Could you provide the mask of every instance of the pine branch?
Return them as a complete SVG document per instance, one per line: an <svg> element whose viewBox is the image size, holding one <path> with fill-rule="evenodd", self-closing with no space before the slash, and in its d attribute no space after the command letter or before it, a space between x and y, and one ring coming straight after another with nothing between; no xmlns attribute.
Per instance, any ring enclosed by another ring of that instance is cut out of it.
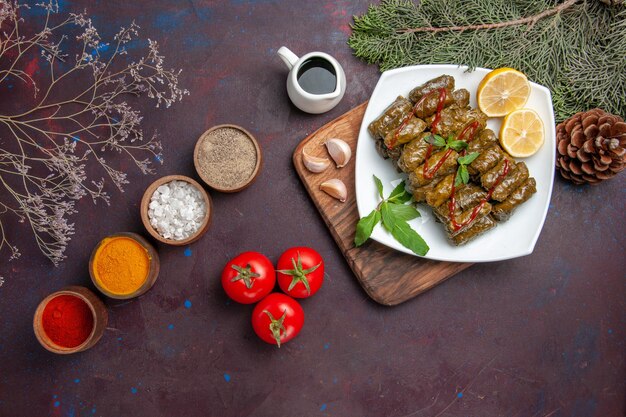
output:
<svg viewBox="0 0 626 417"><path fill-rule="evenodd" d="M510 26L530 24L531 27L542 19L560 12L566 9L581 0L567 0L567 1L551 9L546 10L540 13L528 17L515 20L488 24L444 27L428 27L408 28L398 29L397 33L407 33L430 32L434 33L438 32L459 31L475 30L496 29Z"/></svg>
<svg viewBox="0 0 626 417"><path fill-rule="evenodd" d="M370 63L377 63L382 71L407 65L426 64L455 64L486 68L513 67L525 72L531 80L548 87L552 92L556 118L558 122L579 111L600 107L612 113L626 115L626 40L626 9L604 6L599 0L568 0L561 3L555 0L423 0L419 4L406 0L383 0L380 4L370 6L366 14L354 17L353 31L348 43L355 55Z"/></svg>

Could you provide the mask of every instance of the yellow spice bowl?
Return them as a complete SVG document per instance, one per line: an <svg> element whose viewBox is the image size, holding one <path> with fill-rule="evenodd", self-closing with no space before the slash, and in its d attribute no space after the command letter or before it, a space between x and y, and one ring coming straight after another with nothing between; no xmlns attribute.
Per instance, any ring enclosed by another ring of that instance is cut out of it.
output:
<svg viewBox="0 0 626 417"><path fill-rule="evenodd" d="M158 254L154 247L145 239L136 233L126 232L120 232L106 237L99 242L92 252L89 263L89 271L92 282L100 292L111 298L118 299L128 299L140 296L149 290L155 283L159 273L160 265ZM125 247L129 253L123 253ZM104 277L105 274L111 277ZM146 258L141 257L145 254Z"/></svg>

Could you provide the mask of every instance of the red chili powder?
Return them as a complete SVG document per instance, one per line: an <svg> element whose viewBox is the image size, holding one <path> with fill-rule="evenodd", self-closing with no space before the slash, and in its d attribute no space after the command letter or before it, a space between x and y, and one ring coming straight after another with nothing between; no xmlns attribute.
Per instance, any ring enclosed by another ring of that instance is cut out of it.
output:
<svg viewBox="0 0 626 417"><path fill-rule="evenodd" d="M73 348L83 343L88 337L93 329L94 321L92 313L88 305L81 299L75 296L69 295L59 295L48 302L44 310L42 317L42 322L43 328L47 336L57 345L68 348Z"/></svg>

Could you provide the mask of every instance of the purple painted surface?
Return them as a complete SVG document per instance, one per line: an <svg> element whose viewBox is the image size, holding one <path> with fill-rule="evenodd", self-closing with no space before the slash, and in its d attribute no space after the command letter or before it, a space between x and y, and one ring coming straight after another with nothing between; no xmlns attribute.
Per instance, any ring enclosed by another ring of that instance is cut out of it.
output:
<svg viewBox="0 0 626 417"><path fill-rule="evenodd" d="M158 40L168 64L183 68L181 79L192 95L167 111L155 110L146 99L139 102L145 114L145 132L159 131L164 144L165 163L158 168L158 176L177 173L194 176L191 154L196 140L203 131L218 123L238 123L254 133L264 151L265 165L255 185L234 195L212 193L216 217L206 237L184 249L160 245L161 274L153 289L138 299L122 302L106 300L111 320L102 340L92 350L68 357L52 355L39 346L32 332L32 316L39 301L51 292L69 284L92 286L86 270L91 249L104 235L123 230L144 233L137 208L145 187L154 179L130 170L131 183L123 194L113 192L111 209L81 201L67 262L55 269L35 251L28 235L20 239L23 257L0 268L5 281L0 290L0 416L374 416L424 416L615 417L624 415L626 386L625 337L626 302L624 246L625 174L597 187L575 187L557 178L548 218L533 255L524 258L491 264L476 265L421 296L395 308L384 308L370 301L358 285L293 170L290 156L298 142L315 130L368 98L378 78L378 70L354 58L346 45L352 15L364 13L369 1L304 2L288 1L62 1L64 12L87 9L105 38L135 18L144 37ZM258 340L249 324L252 307L229 302L221 288L218 277L226 260L245 250L259 250L275 262L283 250L296 245L314 246L325 256L327 279L318 296L302 302L307 323L299 336L279 350ZM299 54L318 49L336 56L346 70L349 88L342 102L330 112L319 116L305 115L289 103L285 88L286 70L275 52L283 44Z"/></svg>

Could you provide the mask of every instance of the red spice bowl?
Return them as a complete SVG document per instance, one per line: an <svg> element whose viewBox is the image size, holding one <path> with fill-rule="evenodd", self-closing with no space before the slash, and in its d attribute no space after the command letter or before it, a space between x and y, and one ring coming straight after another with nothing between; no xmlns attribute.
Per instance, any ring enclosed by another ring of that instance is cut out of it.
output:
<svg viewBox="0 0 626 417"><path fill-rule="evenodd" d="M91 291L85 287L71 286L51 294L42 300L35 312L33 323L34 332L37 339L42 346L51 352L59 354L69 354L84 351L95 345L102 336L108 321L108 313L102 301Z"/></svg>

